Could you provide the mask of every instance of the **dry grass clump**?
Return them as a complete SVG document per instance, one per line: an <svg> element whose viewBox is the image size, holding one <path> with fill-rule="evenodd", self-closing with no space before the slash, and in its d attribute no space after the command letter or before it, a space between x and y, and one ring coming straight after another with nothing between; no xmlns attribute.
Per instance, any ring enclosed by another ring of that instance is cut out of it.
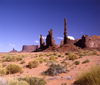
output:
<svg viewBox="0 0 100 85"><path fill-rule="evenodd" d="M34 60L38 60L40 63L44 62L44 61L43 57L38 57Z"/></svg>
<svg viewBox="0 0 100 85"><path fill-rule="evenodd" d="M52 54L49 58L49 60L54 60L58 59L58 57L53 55Z"/></svg>
<svg viewBox="0 0 100 85"><path fill-rule="evenodd" d="M25 76L27 77L20 77L18 80L26 81L29 85L46 85L46 81L42 78L34 77Z"/></svg>
<svg viewBox="0 0 100 85"><path fill-rule="evenodd" d="M91 60L87 59L86 60L82 62L82 64L87 63L91 62L89 61Z"/></svg>
<svg viewBox="0 0 100 85"><path fill-rule="evenodd" d="M66 56L66 59L71 60L79 59L77 58L79 57L75 54L71 52Z"/></svg>
<svg viewBox="0 0 100 85"><path fill-rule="evenodd" d="M80 61L75 61L74 63L75 65L79 65L80 63Z"/></svg>
<svg viewBox="0 0 100 85"><path fill-rule="evenodd" d="M74 81L75 84L84 85L100 85L100 65L96 66L94 66L90 69L92 70L86 71L77 76L77 78L75 82Z"/></svg>
<svg viewBox="0 0 100 85"><path fill-rule="evenodd" d="M22 67L18 66L20 65L14 64L10 64L6 67L7 73L7 74L11 74L15 73L20 72L22 71Z"/></svg>
<svg viewBox="0 0 100 85"><path fill-rule="evenodd" d="M20 79L20 81L16 79L12 79L9 83L9 85L30 85L25 81L21 81Z"/></svg>
<svg viewBox="0 0 100 85"><path fill-rule="evenodd" d="M46 71L41 74L45 75L49 75L52 76L61 74L62 73L66 73L67 70L68 69L63 66L58 64L54 64L50 65L50 68Z"/></svg>
<svg viewBox="0 0 100 85"><path fill-rule="evenodd" d="M44 54L39 54L39 57L44 56Z"/></svg>
<svg viewBox="0 0 100 85"><path fill-rule="evenodd" d="M32 60L34 61L30 61L29 64L28 64L30 69L37 67L40 63L38 60Z"/></svg>
<svg viewBox="0 0 100 85"><path fill-rule="evenodd" d="M97 55L97 50L92 50L94 51L90 54L93 55Z"/></svg>
<svg viewBox="0 0 100 85"><path fill-rule="evenodd" d="M13 61L14 62L15 61L19 61L23 59L23 57L26 57L23 55L17 55L7 54L2 57L3 59L0 61L4 62L8 61L7 62Z"/></svg>

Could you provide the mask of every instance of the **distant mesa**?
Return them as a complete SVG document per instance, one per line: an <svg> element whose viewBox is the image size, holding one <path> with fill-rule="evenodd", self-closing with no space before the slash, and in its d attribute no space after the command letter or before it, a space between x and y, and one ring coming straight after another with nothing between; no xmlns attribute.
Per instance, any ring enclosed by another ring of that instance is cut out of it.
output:
<svg viewBox="0 0 100 85"><path fill-rule="evenodd" d="M19 52L13 48L13 50L9 52Z"/></svg>
<svg viewBox="0 0 100 85"><path fill-rule="evenodd" d="M23 45L22 48L23 49L19 52L31 52L39 48L39 45Z"/></svg>

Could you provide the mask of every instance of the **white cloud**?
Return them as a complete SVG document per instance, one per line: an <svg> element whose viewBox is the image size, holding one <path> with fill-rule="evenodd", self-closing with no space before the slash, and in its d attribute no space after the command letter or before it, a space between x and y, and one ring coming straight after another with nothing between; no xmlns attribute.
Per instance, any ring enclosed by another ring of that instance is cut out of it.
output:
<svg viewBox="0 0 100 85"><path fill-rule="evenodd" d="M57 39L63 39L63 37L57 37Z"/></svg>
<svg viewBox="0 0 100 85"><path fill-rule="evenodd" d="M42 36L43 39L46 39L46 37ZM39 37L40 39L40 36Z"/></svg>
<svg viewBox="0 0 100 85"><path fill-rule="evenodd" d="M42 36L43 39L45 39L47 38Z"/></svg>
<svg viewBox="0 0 100 85"><path fill-rule="evenodd" d="M68 36L69 39L74 40L75 40L73 36Z"/></svg>
<svg viewBox="0 0 100 85"><path fill-rule="evenodd" d="M16 45L10 44L8 45L13 46L14 46Z"/></svg>
<svg viewBox="0 0 100 85"><path fill-rule="evenodd" d="M35 42L38 43L40 42L36 40Z"/></svg>

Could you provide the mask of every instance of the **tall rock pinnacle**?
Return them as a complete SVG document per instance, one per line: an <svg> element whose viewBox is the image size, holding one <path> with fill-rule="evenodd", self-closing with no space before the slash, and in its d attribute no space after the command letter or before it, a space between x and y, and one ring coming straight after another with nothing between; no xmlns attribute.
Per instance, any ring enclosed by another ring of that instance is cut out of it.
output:
<svg viewBox="0 0 100 85"><path fill-rule="evenodd" d="M43 41L44 42L42 37L42 33L40 36L40 47L44 46L43 45Z"/></svg>
<svg viewBox="0 0 100 85"><path fill-rule="evenodd" d="M67 42L67 25L66 18L64 18L64 44L68 43Z"/></svg>

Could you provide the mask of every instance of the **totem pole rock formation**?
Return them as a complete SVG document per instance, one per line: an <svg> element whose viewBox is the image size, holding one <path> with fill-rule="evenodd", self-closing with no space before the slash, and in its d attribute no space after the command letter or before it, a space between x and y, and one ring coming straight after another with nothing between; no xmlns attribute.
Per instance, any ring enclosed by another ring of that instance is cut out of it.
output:
<svg viewBox="0 0 100 85"><path fill-rule="evenodd" d="M48 36L47 34L46 43L46 47L52 46L55 47L56 45L55 41L53 37L53 32L52 28L49 32Z"/></svg>
<svg viewBox="0 0 100 85"><path fill-rule="evenodd" d="M67 25L66 18L64 18L64 44L68 43L67 42Z"/></svg>
<svg viewBox="0 0 100 85"><path fill-rule="evenodd" d="M71 41L67 36L67 22L65 17L64 20L64 44L71 43Z"/></svg>

